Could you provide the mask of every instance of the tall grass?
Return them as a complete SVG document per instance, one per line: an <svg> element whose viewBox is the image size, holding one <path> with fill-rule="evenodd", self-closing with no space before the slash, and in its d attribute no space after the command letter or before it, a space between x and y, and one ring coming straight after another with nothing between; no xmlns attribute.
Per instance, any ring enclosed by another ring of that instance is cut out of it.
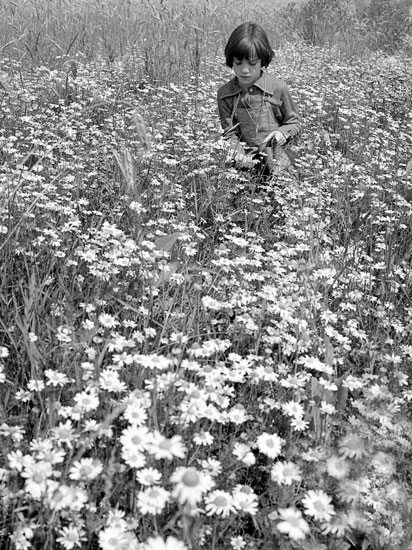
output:
<svg viewBox="0 0 412 550"><path fill-rule="evenodd" d="M320 1L283 9L285 19L308 15L283 44L284 26L247 2L180 4L176 2L135 3L2 3L5 45L1 81L0 188L0 546L6 550L35 549L221 550L256 549L404 550L411 547L411 378L412 371L411 188L412 139L410 58L406 49L384 51L362 50L332 40L324 20L316 36L302 33L315 24L309 14L337 14ZM287 80L305 121L305 132L296 148L296 170L281 175L267 186L226 166L226 147L220 138L215 101L216 87L231 75L221 57L222 43L238 20L259 18L279 42L271 71Z"/></svg>
<svg viewBox="0 0 412 550"><path fill-rule="evenodd" d="M335 45L345 53L361 51L365 48L393 52L400 48L410 48L411 30L411 0L392 1L388 0L372 0L366 3L353 0L308 0L301 2L273 2L265 0L257 6L244 0L226 0L222 3L211 0L198 1L158 0L99 0L70 2L66 0L37 0L23 3L2 2L0 9L0 46L2 54L25 64L46 65L50 67L60 67L78 54L88 61L102 55L109 63L126 54L133 54L133 70L154 79L182 82L191 74L198 72L206 57L214 58L220 52L230 30L245 20L252 20L262 24L268 32L275 47L300 41L313 45Z"/></svg>

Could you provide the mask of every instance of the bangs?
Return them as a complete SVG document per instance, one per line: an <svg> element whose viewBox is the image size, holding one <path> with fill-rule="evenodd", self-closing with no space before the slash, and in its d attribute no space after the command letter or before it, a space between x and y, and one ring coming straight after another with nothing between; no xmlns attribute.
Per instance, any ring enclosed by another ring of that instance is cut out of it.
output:
<svg viewBox="0 0 412 550"><path fill-rule="evenodd" d="M233 58L236 58L240 60L245 59L252 60L261 58L261 55L258 49L257 45L253 44L250 40L244 39L236 47L233 52Z"/></svg>

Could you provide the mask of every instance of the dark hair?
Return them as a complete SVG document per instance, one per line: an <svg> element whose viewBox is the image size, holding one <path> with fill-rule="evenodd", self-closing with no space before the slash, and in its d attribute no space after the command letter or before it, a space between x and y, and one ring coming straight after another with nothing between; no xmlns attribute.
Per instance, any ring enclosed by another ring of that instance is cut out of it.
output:
<svg viewBox="0 0 412 550"><path fill-rule="evenodd" d="M224 51L226 59L226 65L231 68L233 67L233 61L235 57L241 60L245 58L250 59L256 58L260 59L263 67L267 67L273 58L274 53L271 47L266 33L260 25L248 22L240 25L234 30L230 36Z"/></svg>

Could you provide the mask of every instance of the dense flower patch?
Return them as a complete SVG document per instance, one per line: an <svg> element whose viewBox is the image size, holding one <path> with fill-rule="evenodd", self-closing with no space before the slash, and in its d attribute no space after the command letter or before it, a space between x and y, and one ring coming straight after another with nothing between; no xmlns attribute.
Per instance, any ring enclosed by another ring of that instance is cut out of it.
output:
<svg viewBox="0 0 412 550"><path fill-rule="evenodd" d="M411 542L411 392L409 380L412 371L411 230L412 93L408 59L377 55L346 63L331 52L297 47L279 52L273 69L287 79L304 116L306 131L297 148L296 168L265 187L225 165L225 144L220 140L214 96L221 77L198 76L182 86L136 81L127 59L110 65L73 63L60 72L41 67L23 74L12 61L3 65L8 81L0 96L2 112L0 183L1 201L0 436L1 548L86 548L156 550L213 549L409 549Z"/></svg>

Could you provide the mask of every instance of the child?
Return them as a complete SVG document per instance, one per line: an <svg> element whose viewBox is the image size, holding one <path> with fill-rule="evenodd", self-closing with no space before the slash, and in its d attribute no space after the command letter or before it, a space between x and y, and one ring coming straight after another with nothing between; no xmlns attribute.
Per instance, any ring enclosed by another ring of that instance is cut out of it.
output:
<svg viewBox="0 0 412 550"><path fill-rule="evenodd" d="M225 138L230 141L234 165L238 168L252 170L261 175L268 176L275 171L285 168L291 163L283 147L301 133L301 120L287 86L284 81L268 74L264 70L270 63L274 54L265 31L256 23L243 23L233 31L224 50L227 66L233 69L235 77L219 88L217 96L219 115Z"/></svg>

